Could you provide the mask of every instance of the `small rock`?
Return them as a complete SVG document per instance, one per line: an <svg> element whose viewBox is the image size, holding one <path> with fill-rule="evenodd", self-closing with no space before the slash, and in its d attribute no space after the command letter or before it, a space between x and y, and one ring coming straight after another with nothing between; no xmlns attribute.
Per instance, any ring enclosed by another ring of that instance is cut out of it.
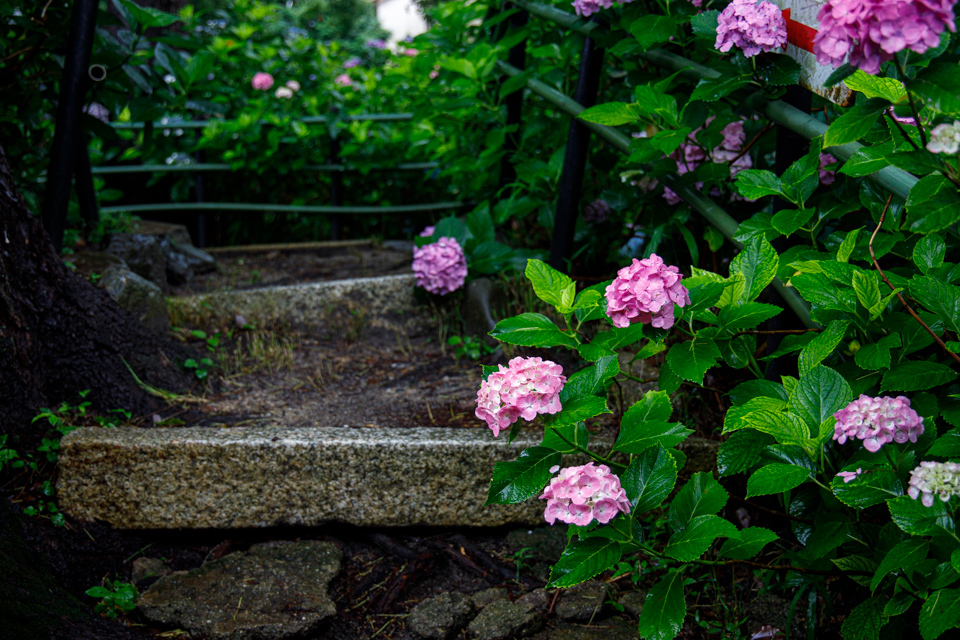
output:
<svg viewBox="0 0 960 640"><path fill-rule="evenodd" d="M528 636L539 630L544 624L543 618L535 611L533 611L526 605L505 600L496 600L485 607L480 613L469 625L467 629L469 636L478 640L504 640L511 638Z"/></svg>
<svg viewBox="0 0 960 640"><path fill-rule="evenodd" d="M554 610L557 616L568 621L588 621L599 616L602 610L607 596L605 584L595 580L589 580L562 591Z"/></svg>
<svg viewBox="0 0 960 640"><path fill-rule="evenodd" d="M109 267L97 283L102 288L117 302L120 307L133 315L147 328L158 333L166 333L169 329L169 318L166 300L160 287L131 271L124 265L114 265Z"/></svg>
<svg viewBox="0 0 960 640"><path fill-rule="evenodd" d="M158 578L168 575L172 572L164 560L158 558L142 557L138 557L132 562L131 581L136 584L150 578Z"/></svg>
<svg viewBox="0 0 960 640"><path fill-rule="evenodd" d="M159 239L165 257L166 277L168 282L175 285L186 283L192 279L193 273L183 252L181 252L176 244L168 237L164 236Z"/></svg>
<svg viewBox="0 0 960 640"><path fill-rule="evenodd" d="M177 243L176 248L182 255L187 265L193 274L202 274L211 272L216 270L216 261L210 254L190 244L181 244Z"/></svg>
<svg viewBox="0 0 960 640"><path fill-rule="evenodd" d="M323 621L336 613L336 608L327 591L328 585L339 570L341 553L334 544L317 541L281 541L255 545L245 552L230 553L189 572L177 572L161 578L140 596L137 605L141 614L153 623L180 628L203 635L210 640L282 640L288 638L310 637L319 632Z"/></svg>
<svg viewBox="0 0 960 640"><path fill-rule="evenodd" d="M508 598L508 592L506 588L496 587L477 592L470 597L473 604L477 609L482 609L491 603L497 600L504 600Z"/></svg>
<svg viewBox="0 0 960 640"><path fill-rule="evenodd" d="M423 638L442 640L448 640L458 634L470 620L475 610L469 597L455 592L443 594L437 597L424 600L413 609L406 620L406 624L409 629Z"/></svg>
<svg viewBox="0 0 960 640"><path fill-rule="evenodd" d="M634 617L639 618L642 612L643 606L647 593L645 590L636 590L625 593L619 600L619 603L627 613Z"/></svg>
<svg viewBox="0 0 960 640"><path fill-rule="evenodd" d="M132 223L129 231L136 234L154 236L166 236L173 240L177 245L191 245L192 241L188 229L183 225L149 220L141 220Z"/></svg>
<svg viewBox="0 0 960 640"><path fill-rule="evenodd" d="M519 598L516 602L527 606L532 610L536 611L542 615L546 615L548 611L553 595L541 587L530 592Z"/></svg>
<svg viewBox="0 0 960 640"><path fill-rule="evenodd" d="M106 252L121 258L133 272L155 284L165 291L167 290L167 260L159 238L155 236L135 234L115 233L106 236Z"/></svg>

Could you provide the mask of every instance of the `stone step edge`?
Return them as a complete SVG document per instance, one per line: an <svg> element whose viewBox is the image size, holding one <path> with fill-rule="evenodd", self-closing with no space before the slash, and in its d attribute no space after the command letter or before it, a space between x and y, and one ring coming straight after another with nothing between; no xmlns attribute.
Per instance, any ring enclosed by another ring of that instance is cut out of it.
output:
<svg viewBox="0 0 960 640"><path fill-rule="evenodd" d="M168 305L175 316L232 321L238 314L251 323L269 323L281 320L299 324L316 324L338 316L348 318L378 319L402 317L418 311L414 292L416 276L408 274L316 282L251 289L239 289L168 298Z"/></svg>
<svg viewBox="0 0 960 640"><path fill-rule="evenodd" d="M486 429L303 427L243 427L223 428L191 428L123 429L80 428L62 438L58 498L62 510L81 521L103 520L118 528L139 529L268 527L286 525L317 525L334 522L365 526L492 526L542 523L543 503L534 498L518 505L484 505L495 462L515 460L524 448L539 444L540 436L522 435L509 447L505 438L494 439ZM715 460L715 442L690 438L679 447L694 461L697 450L710 449ZM599 451L609 450L610 442L596 442Z"/></svg>

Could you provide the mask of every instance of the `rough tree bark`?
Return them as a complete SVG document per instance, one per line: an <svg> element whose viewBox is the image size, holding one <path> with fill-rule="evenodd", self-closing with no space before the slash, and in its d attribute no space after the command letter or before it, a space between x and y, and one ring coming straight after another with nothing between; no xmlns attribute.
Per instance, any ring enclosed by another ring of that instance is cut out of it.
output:
<svg viewBox="0 0 960 640"><path fill-rule="evenodd" d="M124 364L124 359L143 380L158 387L175 391L185 388L186 379L175 363L180 355L178 346L146 330L134 317L119 308L108 295L68 269L55 252L37 217L31 216L15 187L6 154L0 146L0 433L15 434L18 448L30 449L45 431L40 424L32 428L30 421L40 407L76 400L78 392L89 388L93 406L102 410L123 408L141 415L156 408L157 400L142 392Z"/></svg>

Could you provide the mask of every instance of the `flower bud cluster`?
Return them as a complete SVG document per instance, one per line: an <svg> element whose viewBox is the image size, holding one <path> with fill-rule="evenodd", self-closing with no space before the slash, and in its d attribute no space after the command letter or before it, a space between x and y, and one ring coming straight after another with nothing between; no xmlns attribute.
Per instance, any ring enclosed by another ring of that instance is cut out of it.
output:
<svg viewBox="0 0 960 640"><path fill-rule="evenodd" d="M960 148L960 119L951 124L945 123L935 126L930 133L930 137L926 147L928 151L935 153L956 154Z"/></svg>
<svg viewBox="0 0 960 640"><path fill-rule="evenodd" d="M436 242L414 249L412 269L416 275L417 285L431 293L445 295L463 286L467 273L467 264L463 250L454 238L442 237Z"/></svg>
<svg viewBox="0 0 960 640"><path fill-rule="evenodd" d="M496 438L501 430L507 428L520 418L531 421L539 414L554 414L562 410L559 393L566 381L566 377L562 375L562 367L551 361L546 361L539 357L516 357L509 361L507 368L500 364L498 371L490 374L481 384L477 397L476 417L486 421Z"/></svg>
<svg viewBox="0 0 960 640"><path fill-rule="evenodd" d="M690 303L689 292L681 283L682 276L676 266L667 266L659 256L653 254L648 258L643 260L633 259L632 264L619 270L617 277L606 289L607 313L616 327L624 328L635 322L650 324L657 328L670 329L674 323L674 305L684 306Z"/></svg>
<svg viewBox="0 0 960 640"><path fill-rule="evenodd" d="M767 52L784 47L787 41L786 22L779 7L772 3L764 0L758 4L753 0L734 0L719 14L715 47L722 52L728 52L734 45L741 49L746 57L752 57L762 52Z"/></svg>
<svg viewBox="0 0 960 640"><path fill-rule="evenodd" d="M953 462L934 462L922 461L920 465L911 471L911 477L909 481L908 495L915 500L919 498L924 506L929 507L933 505L935 496L939 497L941 501L946 502L954 495L960 495L960 464Z"/></svg>
<svg viewBox="0 0 960 640"><path fill-rule="evenodd" d="M909 399L903 396L893 398L888 396L871 398L865 395L861 396L833 415L837 420L833 439L842 445L849 439L857 438L862 440L867 451L876 452L885 444L891 442L904 443L908 441L913 442L924 432L923 419L911 408Z"/></svg>
<svg viewBox="0 0 960 640"><path fill-rule="evenodd" d="M602 524L606 524L620 512L629 513L630 504L619 478L605 465L596 466L591 462L581 466L560 469L557 465L549 470L555 474L559 469L559 474L551 480L540 499L547 500L544 516L546 521L552 525L558 520L565 523L585 526L595 519Z"/></svg>

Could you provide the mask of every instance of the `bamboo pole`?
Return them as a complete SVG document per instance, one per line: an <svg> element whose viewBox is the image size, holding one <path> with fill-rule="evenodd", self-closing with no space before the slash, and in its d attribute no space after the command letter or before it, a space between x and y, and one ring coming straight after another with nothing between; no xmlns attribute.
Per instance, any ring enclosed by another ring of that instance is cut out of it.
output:
<svg viewBox="0 0 960 640"><path fill-rule="evenodd" d="M100 210L104 213L128 212L133 213L164 211L238 211L325 214L393 214L448 210L472 206L462 202L445 202L414 205L378 206L347 206L337 207L329 206L244 203L226 203L196 202L192 203L140 204L104 207Z"/></svg>

